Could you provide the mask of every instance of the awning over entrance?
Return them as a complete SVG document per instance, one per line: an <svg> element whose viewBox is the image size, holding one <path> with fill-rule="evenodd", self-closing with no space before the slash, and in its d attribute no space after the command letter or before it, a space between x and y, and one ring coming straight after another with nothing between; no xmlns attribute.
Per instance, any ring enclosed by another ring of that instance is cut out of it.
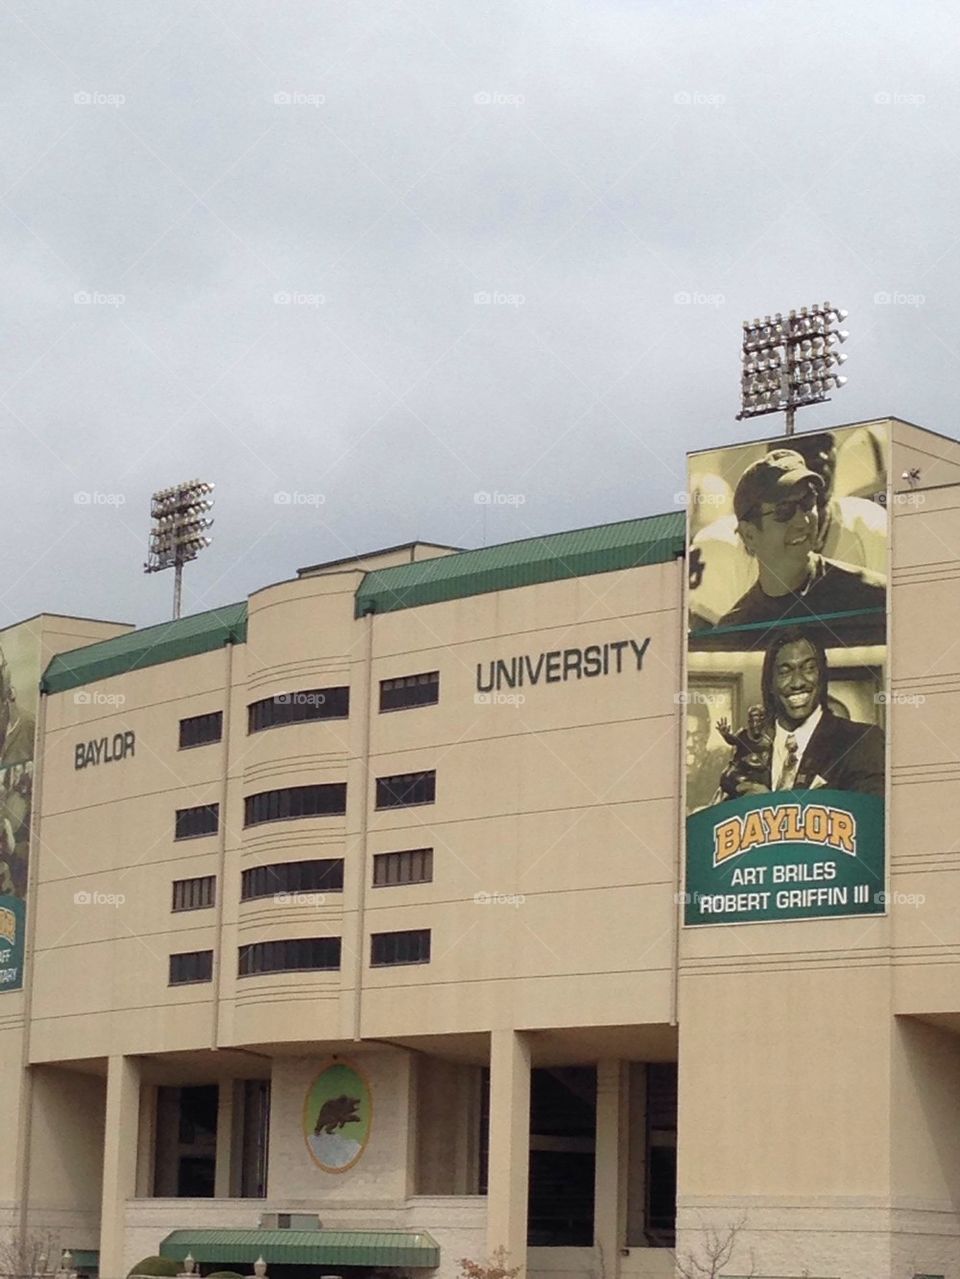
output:
<svg viewBox="0 0 960 1279"><path fill-rule="evenodd" d="M72 1256L74 1269L87 1273L98 1270L99 1266L99 1250L70 1250Z"/></svg>
<svg viewBox="0 0 960 1279"><path fill-rule="evenodd" d="M172 1231L160 1245L160 1256L181 1260L189 1253L199 1263L246 1263L251 1266L262 1255L269 1265L313 1265L433 1268L439 1265L441 1249L429 1233L394 1231L276 1230L264 1229L234 1230L184 1230Z"/></svg>

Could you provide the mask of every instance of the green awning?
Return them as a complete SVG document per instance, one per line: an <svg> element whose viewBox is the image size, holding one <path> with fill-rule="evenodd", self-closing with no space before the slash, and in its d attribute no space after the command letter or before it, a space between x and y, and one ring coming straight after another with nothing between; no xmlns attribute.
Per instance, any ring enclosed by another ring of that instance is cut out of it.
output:
<svg viewBox="0 0 960 1279"><path fill-rule="evenodd" d="M73 1260L73 1268L79 1271L88 1272L99 1269L99 1250L94 1250L70 1249Z"/></svg>
<svg viewBox="0 0 960 1279"><path fill-rule="evenodd" d="M271 1265L391 1266L397 1267L434 1268L440 1264L440 1249L435 1240L426 1232L247 1229L243 1230L184 1230L176 1230L164 1239L159 1250L161 1256L182 1261L189 1252L198 1263L245 1264L251 1266L262 1255L270 1269Z"/></svg>
<svg viewBox="0 0 960 1279"><path fill-rule="evenodd" d="M247 604L243 602L230 605L121 634L112 638L59 654L51 660L41 681L41 691L48 693L61 692L143 668L215 650L228 643L243 643L246 638Z"/></svg>
<svg viewBox="0 0 960 1279"><path fill-rule="evenodd" d="M378 614L514 588L668 562L684 554L686 519L683 510L532 538L374 570L365 575L355 596L355 616Z"/></svg>

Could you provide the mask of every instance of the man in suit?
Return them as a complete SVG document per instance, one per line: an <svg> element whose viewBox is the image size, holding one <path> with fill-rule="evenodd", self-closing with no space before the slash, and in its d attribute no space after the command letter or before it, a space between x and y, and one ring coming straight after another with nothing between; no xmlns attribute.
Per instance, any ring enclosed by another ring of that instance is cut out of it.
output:
<svg viewBox="0 0 960 1279"><path fill-rule="evenodd" d="M764 706L774 732L768 786L746 782L739 788L741 794L799 790L824 787L884 796L884 735L878 726L841 718L828 707L827 692L828 675L826 653L821 643L800 628L787 628L775 637L765 652L761 681Z"/></svg>

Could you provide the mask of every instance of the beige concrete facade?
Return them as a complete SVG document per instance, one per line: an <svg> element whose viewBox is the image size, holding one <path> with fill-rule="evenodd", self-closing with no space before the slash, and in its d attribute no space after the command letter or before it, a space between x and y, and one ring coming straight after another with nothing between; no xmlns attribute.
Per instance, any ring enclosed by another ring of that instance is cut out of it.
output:
<svg viewBox="0 0 960 1279"><path fill-rule="evenodd" d="M535 1276L664 1276L674 1271L673 1222L661 1224L664 1170L677 1149L676 1251L701 1255L709 1230L741 1225L727 1275L877 1277L934 1274L960 1279L960 856L954 818L960 796L960 759L952 731L960 702L960 444L894 420L892 475L920 467L919 489L895 479L891 511L890 680L889 733L888 869L893 900L885 916L687 929L681 927L684 560L525 585L357 617L356 594L368 570L453 552L432 546L318 567L249 597L246 641L124 672L41 698L24 991L0 994L4 1130L19 1133L16 1156L0 1166L0 1200L12 1225L55 1234L57 1246L99 1251L103 1279L118 1279L175 1229L256 1228L266 1213L311 1212L331 1229L427 1231L440 1244L442 1279L501 1245ZM362 1071L373 1099L368 1141L346 1172L319 1167L304 1138L305 1097L333 1058ZM490 662L616 644L606 673L477 695ZM206 1154L186 1154L183 1089L219 1088L211 1195L158 1193L176 1165L206 1177ZM241 900L243 871L308 859L343 859L343 889ZM339 968L240 976L240 948L298 938L341 938ZM345 782L345 813L244 825L245 800L254 793ZM348 686L350 714L248 732L248 706L284 693ZM579 1177L592 1185L589 1223L545 1216L544 1237L589 1231L584 1243L547 1245L529 1232L528 1192L556 1175L558 1203ZM435 803L377 809L375 779L436 770ZM381 712L380 681L439 671L438 703ZM430 881L375 886L376 855L432 847ZM429 929L429 962L373 966L372 936ZM257 1195L250 1098L270 1082L265 1194ZM212 980L170 986L170 954L213 951ZM215 904L171 912L173 881L215 876ZM181 719L222 711L222 739L180 750ZM217 832L175 840L176 811L219 804ZM78 769L77 745L132 734L133 750ZM44 656L115 633L76 623L67 643L45 636ZM585 1136L570 1119L581 1104L596 1126Z"/></svg>

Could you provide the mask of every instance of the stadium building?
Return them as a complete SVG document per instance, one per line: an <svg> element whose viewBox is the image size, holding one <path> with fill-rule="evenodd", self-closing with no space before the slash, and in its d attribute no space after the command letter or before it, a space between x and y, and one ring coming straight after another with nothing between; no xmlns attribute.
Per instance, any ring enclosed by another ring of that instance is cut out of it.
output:
<svg viewBox="0 0 960 1279"><path fill-rule="evenodd" d="M893 418L690 456L685 509L466 552L422 542L306 568L234 605L144 629L44 615L0 632L0 1125L0 1220L26 1241L49 1235L82 1274L119 1279L148 1254L249 1273L260 1255L276 1277L416 1273L447 1279L500 1246L535 1279L663 1279L720 1249L719 1273L869 1279L960 1274L960 757L960 444Z"/></svg>

